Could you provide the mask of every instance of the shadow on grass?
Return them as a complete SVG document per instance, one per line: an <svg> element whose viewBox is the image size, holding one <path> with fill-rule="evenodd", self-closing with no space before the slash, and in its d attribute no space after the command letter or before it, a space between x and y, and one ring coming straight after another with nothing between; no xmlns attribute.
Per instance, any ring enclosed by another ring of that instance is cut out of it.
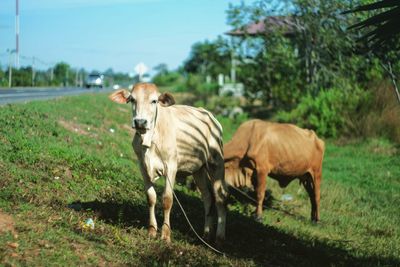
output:
<svg viewBox="0 0 400 267"><path fill-rule="evenodd" d="M131 203L125 202L121 203L115 202L110 201L106 202L95 200L96 201L84 202L77 201L69 204L67 207L79 212L92 211L96 213L97 217L107 223L115 225L129 226L138 227L144 227L148 216L147 207L143 205L135 205Z"/></svg>
<svg viewBox="0 0 400 267"><path fill-rule="evenodd" d="M229 211L227 218L227 238L224 250L228 257L247 259L252 259L257 265L264 266L380 266L400 266L400 261L394 258L362 257L357 258L341 248L337 248L318 240L304 240L285 233L275 227L261 224L255 221L251 217L245 216L237 212ZM147 206L143 204L121 203L94 201L90 202L73 202L68 206L77 211L91 210L97 214L99 219L111 224L130 226L141 228L147 226L148 216ZM198 198L176 191L177 195L196 230L201 234L203 228L204 218L202 201ZM200 244L194 236L176 202L171 213L171 225L174 238L185 238L189 243ZM162 222L162 206L158 202L157 213L158 223ZM319 224L314 227L324 227ZM266 203L271 207L271 202Z"/></svg>

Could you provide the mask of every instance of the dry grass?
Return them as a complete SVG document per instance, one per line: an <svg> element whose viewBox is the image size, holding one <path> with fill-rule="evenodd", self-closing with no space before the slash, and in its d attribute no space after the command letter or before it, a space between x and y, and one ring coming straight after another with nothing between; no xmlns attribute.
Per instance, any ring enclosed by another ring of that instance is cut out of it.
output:
<svg viewBox="0 0 400 267"><path fill-rule="evenodd" d="M0 210L0 234L7 232L15 233L14 225L14 221L12 217L9 215L5 213Z"/></svg>
<svg viewBox="0 0 400 267"><path fill-rule="evenodd" d="M370 102L365 108L364 112L360 112L360 115L354 120L356 120L355 124L359 135L366 137L379 137L383 136L399 144L400 142L400 103L398 103L392 84L382 83L373 88Z"/></svg>

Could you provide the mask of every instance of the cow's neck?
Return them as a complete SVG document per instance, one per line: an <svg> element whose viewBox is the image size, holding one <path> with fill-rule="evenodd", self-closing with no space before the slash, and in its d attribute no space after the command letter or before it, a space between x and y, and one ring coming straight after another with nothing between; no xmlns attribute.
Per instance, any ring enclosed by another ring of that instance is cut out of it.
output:
<svg viewBox="0 0 400 267"><path fill-rule="evenodd" d="M146 131L146 133L141 135L142 142L142 146L149 148L151 146L152 140L154 133L154 128L151 129Z"/></svg>
<svg viewBox="0 0 400 267"><path fill-rule="evenodd" d="M151 129L147 130L146 133L142 134L141 136L142 142L142 146L149 148L151 147L151 145L154 141L154 136L155 132L160 132L160 128L163 127L163 120L161 119L163 114L163 108L159 107L157 107L156 111L156 115L152 125Z"/></svg>

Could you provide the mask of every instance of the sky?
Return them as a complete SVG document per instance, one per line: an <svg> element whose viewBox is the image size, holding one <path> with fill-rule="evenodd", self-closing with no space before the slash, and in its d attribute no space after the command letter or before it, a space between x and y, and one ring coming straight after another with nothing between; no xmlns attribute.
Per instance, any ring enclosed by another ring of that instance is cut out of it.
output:
<svg viewBox="0 0 400 267"><path fill-rule="evenodd" d="M52 64L62 61L66 62L75 68L82 67L88 70L95 70L104 71L111 67L114 71L133 72L135 66L140 62L145 63L150 69L161 63L166 63L170 69L174 69L181 65L189 55L191 46L197 41L211 40L231 29L226 23L226 11L230 3L239 4L240 0L84 0L19 0L20 12L20 62L22 66L31 64L33 57L37 58L35 64L37 68L46 69ZM6 49L15 49L15 0L0 0L0 63L3 67L7 65L9 60Z"/></svg>

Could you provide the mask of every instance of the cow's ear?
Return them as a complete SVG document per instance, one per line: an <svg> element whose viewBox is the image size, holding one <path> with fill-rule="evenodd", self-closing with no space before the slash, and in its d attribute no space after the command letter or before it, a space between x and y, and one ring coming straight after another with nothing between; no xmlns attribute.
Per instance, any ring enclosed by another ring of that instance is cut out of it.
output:
<svg viewBox="0 0 400 267"><path fill-rule="evenodd" d="M175 104L175 102L174 98L170 93L166 92L166 93L161 94L158 99L158 100L161 105L162 106L167 107Z"/></svg>
<svg viewBox="0 0 400 267"><path fill-rule="evenodd" d="M109 99L117 103L124 104L129 102L131 98L131 95L127 90L123 89L115 92L110 95L109 94Z"/></svg>

